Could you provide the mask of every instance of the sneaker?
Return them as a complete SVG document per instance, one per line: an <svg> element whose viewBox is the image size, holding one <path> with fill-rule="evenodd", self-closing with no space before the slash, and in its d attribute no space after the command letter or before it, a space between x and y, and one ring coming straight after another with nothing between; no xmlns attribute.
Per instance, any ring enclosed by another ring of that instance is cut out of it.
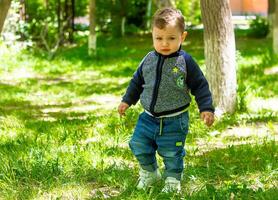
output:
<svg viewBox="0 0 278 200"><path fill-rule="evenodd" d="M162 188L162 192L166 193L175 192L180 193L181 189L181 182L175 178L173 177L167 177L165 181L165 185L163 189Z"/></svg>
<svg viewBox="0 0 278 200"><path fill-rule="evenodd" d="M150 172L141 168L139 172L139 183L137 185L137 189L141 189L145 190L146 189L154 183L160 180L161 179L161 175L159 171L157 170L153 172Z"/></svg>

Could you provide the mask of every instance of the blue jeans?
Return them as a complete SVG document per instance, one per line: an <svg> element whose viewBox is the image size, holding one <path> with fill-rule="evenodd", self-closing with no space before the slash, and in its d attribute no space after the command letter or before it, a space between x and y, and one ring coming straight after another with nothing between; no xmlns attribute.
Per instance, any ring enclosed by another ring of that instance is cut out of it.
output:
<svg viewBox="0 0 278 200"><path fill-rule="evenodd" d="M183 159L186 153L184 148L186 136L188 132L188 128L189 118L188 112L185 112L177 116L172 117L158 118L153 117L143 111L140 115L132 137L129 143L129 145L133 153L139 162L140 166L144 169L148 171L154 171L158 168L157 164L156 155L156 150L162 158L165 166L165 177L174 177L180 180L184 168Z"/></svg>

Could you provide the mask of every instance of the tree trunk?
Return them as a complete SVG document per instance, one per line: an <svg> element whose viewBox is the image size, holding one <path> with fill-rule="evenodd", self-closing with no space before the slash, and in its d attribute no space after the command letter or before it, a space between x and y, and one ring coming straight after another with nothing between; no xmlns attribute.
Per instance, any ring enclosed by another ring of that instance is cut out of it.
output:
<svg viewBox="0 0 278 200"><path fill-rule="evenodd" d="M169 7L173 7L174 6L174 2L171 0L156 0L156 4L158 8Z"/></svg>
<svg viewBox="0 0 278 200"><path fill-rule="evenodd" d="M64 4L65 9L64 10L64 22L63 24L64 28L63 34L64 32L64 36L67 42L72 43L73 43L73 25L74 5L74 1L72 0L66 0Z"/></svg>
<svg viewBox="0 0 278 200"><path fill-rule="evenodd" d="M21 4L19 12L20 16L20 20L26 22L26 4L25 0L20 0L20 6Z"/></svg>
<svg viewBox="0 0 278 200"><path fill-rule="evenodd" d="M0 34L1 34L4 24L7 14L11 4L11 0L0 0L0 11L1 9L0 16Z"/></svg>
<svg viewBox="0 0 278 200"><path fill-rule="evenodd" d="M120 23L121 29L121 35L122 37L125 36L125 32L126 20L128 5L128 0L121 0L119 1L120 5L120 12L118 13L120 17L120 19L121 25Z"/></svg>
<svg viewBox="0 0 278 200"><path fill-rule="evenodd" d="M89 56L95 56L96 54L96 35L95 31L96 23L95 13L96 9L95 0L90 0L89 5L89 18L90 16L89 23L90 21L89 28L89 32L90 30L89 37L88 52Z"/></svg>
<svg viewBox="0 0 278 200"><path fill-rule="evenodd" d="M274 53L278 55L278 0L276 0L275 3L275 13L273 27L273 47Z"/></svg>
<svg viewBox="0 0 278 200"><path fill-rule="evenodd" d="M151 20L152 6L152 0L148 0L146 12L146 23L145 27L148 31L150 28L151 24Z"/></svg>
<svg viewBox="0 0 278 200"><path fill-rule="evenodd" d="M57 8L57 15L58 31L58 39L60 42L59 46L60 44L61 46L64 42L64 35L63 20L63 11L62 4L61 0L58 0L57 5L58 3Z"/></svg>
<svg viewBox="0 0 278 200"><path fill-rule="evenodd" d="M268 16L269 28L270 30L268 36L271 37L272 37L273 33L273 23L275 15L275 0L268 0Z"/></svg>
<svg viewBox="0 0 278 200"><path fill-rule="evenodd" d="M221 112L225 112L234 113L236 106L236 89L237 85L236 80L236 72L235 49L235 39L233 27L232 22L231 10L229 6L229 0L201 0L202 19L204 26L205 59L206 69L208 79L212 93L215 106Z"/></svg>
<svg viewBox="0 0 278 200"><path fill-rule="evenodd" d="M69 39L70 43L73 43L74 41L74 25L75 9L75 0L71 0L71 16L70 25L71 29L70 27Z"/></svg>
<svg viewBox="0 0 278 200"><path fill-rule="evenodd" d="M125 35L126 30L125 32L126 17L124 15L121 19L121 36L124 37Z"/></svg>

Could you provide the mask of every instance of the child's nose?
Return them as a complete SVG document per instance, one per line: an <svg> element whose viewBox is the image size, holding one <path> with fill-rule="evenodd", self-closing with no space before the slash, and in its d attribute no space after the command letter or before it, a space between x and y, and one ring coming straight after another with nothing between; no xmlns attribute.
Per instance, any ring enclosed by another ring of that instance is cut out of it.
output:
<svg viewBox="0 0 278 200"><path fill-rule="evenodd" d="M163 46L167 46L168 44L169 43L165 40L163 40L162 43Z"/></svg>

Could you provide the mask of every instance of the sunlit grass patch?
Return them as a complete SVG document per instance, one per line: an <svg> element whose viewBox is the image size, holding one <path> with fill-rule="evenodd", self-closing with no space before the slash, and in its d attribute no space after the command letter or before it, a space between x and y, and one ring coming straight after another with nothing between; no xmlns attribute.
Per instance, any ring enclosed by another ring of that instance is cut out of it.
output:
<svg viewBox="0 0 278 200"><path fill-rule="evenodd" d="M268 138L268 137L273 140L275 140L275 136L278 136L278 124L273 123L269 122L268 124L261 123L257 123L242 125L243 126L232 127L221 133L221 137L226 138L224 137L239 138Z"/></svg>
<svg viewBox="0 0 278 200"><path fill-rule="evenodd" d="M28 135L27 131L24 126L24 122L16 117L14 116L0 116L0 144L3 143L11 141L16 140L18 136L23 136L24 133L26 138Z"/></svg>
<svg viewBox="0 0 278 200"><path fill-rule="evenodd" d="M26 66L23 66L19 67L10 72L4 71L3 72L0 76L1 78L1 82L5 84L13 85L14 86L22 82L22 78L25 82L26 79L32 78L36 76L35 72L30 69L31 68L26 68ZM9 66L8 68L10 68Z"/></svg>
<svg viewBox="0 0 278 200"><path fill-rule="evenodd" d="M81 184L77 183L73 183L69 184L66 184L59 187L54 188L51 190L47 192L39 191L38 194L33 198L40 200L59 199L88 199L91 197L92 197L90 193L90 185Z"/></svg>
<svg viewBox="0 0 278 200"><path fill-rule="evenodd" d="M278 98L276 97L272 97L274 98L251 98L249 101L248 107L251 111L256 112L263 111L261 110L266 110L273 111L273 112L278 114Z"/></svg>
<svg viewBox="0 0 278 200"><path fill-rule="evenodd" d="M265 69L264 72L265 75L270 75L275 74L273 75L278 74L278 65L268 68Z"/></svg>

